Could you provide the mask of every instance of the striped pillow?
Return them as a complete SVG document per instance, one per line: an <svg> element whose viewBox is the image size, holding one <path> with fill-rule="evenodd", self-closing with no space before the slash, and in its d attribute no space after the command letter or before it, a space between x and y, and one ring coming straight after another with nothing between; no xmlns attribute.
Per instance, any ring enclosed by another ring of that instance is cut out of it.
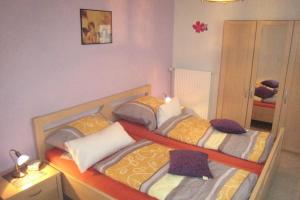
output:
<svg viewBox="0 0 300 200"><path fill-rule="evenodd" d="M85 116L79 119L67 124L61 128L57 129L54 131L50 133L50 134L46 139L46 143L50 145L58 148L62 150L67 151L67 149L65 146L65 142L66 142L92 134L102 130L103 129L109 126L111 122L102 116L102 115L97 114L93 115Z"/></svg>
<svg viewBox="0 0 300 200"><path fill-rule="evenodd" d="M145 126L151 131L156 129L157 127L157 121L156 116L159 106L163 104L164 103L163 99L156 98L151 96L144 96L131 101L127 102L121 105L112 112L119 118L132 122L144 125Z"/></svg>

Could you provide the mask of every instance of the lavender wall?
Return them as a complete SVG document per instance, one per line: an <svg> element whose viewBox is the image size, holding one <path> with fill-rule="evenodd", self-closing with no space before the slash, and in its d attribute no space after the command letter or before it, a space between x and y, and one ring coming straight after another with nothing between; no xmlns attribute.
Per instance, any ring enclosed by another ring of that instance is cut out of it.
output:
<svg viewBox="0 0 300 200"><path fill-rule="evenodd" d="M151 83L155 94L160 96L164 92L169 92L169 83L170 79L168 69L171 65L172 53L173 7L173 0L55 0L1 0L0 5L0 22L1 26L0 37L0 131L0 171L7 169L13 165L8 155L9 149L15 148L34 157L36 156L34 138L31 123L32 117L44 114L102 97L147 83ZM80 40L79 8L86 8L108 10L113 10L113 44L81 46Z"/></svg>

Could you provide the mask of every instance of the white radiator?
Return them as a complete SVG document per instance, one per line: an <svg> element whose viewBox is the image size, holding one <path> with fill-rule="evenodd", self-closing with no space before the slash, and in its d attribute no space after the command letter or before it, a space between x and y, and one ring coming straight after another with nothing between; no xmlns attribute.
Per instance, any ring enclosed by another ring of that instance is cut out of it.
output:
<svg viewBox="0 0 300 200"><path fill-rule="evenodd" d="M173 88L173 92L174 96L179 97L180 103L184 106L192 109L199 115L203 118L208 119L209 102L210 94L211 76L211 72L202 71L186 69L182 69L174 68Z"/></svg>

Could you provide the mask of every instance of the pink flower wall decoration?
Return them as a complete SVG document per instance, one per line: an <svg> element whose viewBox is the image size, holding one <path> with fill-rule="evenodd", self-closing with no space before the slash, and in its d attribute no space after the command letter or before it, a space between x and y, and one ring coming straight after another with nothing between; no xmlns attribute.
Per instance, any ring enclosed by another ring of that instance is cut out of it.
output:
<svg viewBox="0 0 300 200"><path fill-rule="evenodd" d="M208 30L208 25L204 23L199 22L201 21L196 21L195 24L192 25L192 26L195 31L195 32L200 33Z"/></svg>

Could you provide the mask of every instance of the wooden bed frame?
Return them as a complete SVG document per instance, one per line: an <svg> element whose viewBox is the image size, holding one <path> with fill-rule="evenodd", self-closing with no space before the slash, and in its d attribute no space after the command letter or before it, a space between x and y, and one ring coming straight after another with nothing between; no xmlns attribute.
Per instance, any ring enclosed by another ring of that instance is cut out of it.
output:
<svg viewBox="0 0 300 200"><path fill-rule="evenodd" d="M50 124L79 114L94 109L99 108L99 112L108 118L113 120L112 109L120 103L138 96L151 95L151 85L146 85L141 87L140 87L123 92L107 97L79 105L59 111L34 118L33 121L33 126L35 134L37 150L40 159L45 161L45 151L51 147L45 144L45 138L50 134L50 132L60 127L53 128L49 130L45 130L45 127ZM263 199L268 190L273 175L278 165L283 136L283 128L278 133L274 144L260 176L251 195L250 200L258 200ZM79 199L88 199L92 200L101 199L106 200L114 198L103 192L93 187L65 172L57 166L50 163L49 164L61 171L63 175L62 178L63 193L74 200Z"/></svg>

